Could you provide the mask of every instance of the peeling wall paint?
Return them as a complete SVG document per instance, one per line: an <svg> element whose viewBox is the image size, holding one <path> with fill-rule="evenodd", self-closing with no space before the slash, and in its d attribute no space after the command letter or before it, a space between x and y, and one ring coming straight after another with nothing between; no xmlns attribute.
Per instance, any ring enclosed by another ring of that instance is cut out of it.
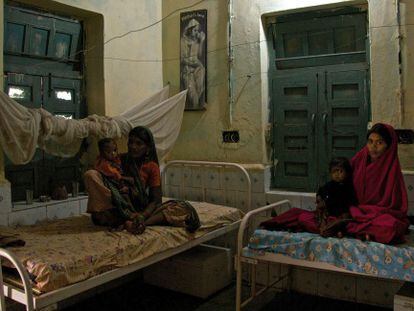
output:
<svg viewBox="0 0 414 311"><path fill-rule="evenodd" d="M413 48L414 41L411 36L414 26L401 27L405 36L401 47L403 63L402 79L404 91L402 91L399 69L399 45L396 0L375 0L363 1L341 0L305 0L253 1L233 0L234 16L232 27L232 34L234 50L233 73L234 99L232 123L229 127L229 103L227 90L228 64L225 53L214 53L216 49L226 46L227 17L223 12L227 10L226 4L213 1L206 1L192 9L208 9L208 71L207 84L209 85L207 110L203 112L185 112L182 130L176 145L170 156L171 159L224 160L247 163L267 164L269 151L265 139L269 111L268 56L263 20L267 16L319 9L328 9L354 5L368 5L369 18L371 86L371 105L373 122L386 122L398 127L404 126L414 128L414 117L414 89L409 87L413 78L408 69L414 60L409 52ZM175 85L174 91L178 91L179 65L179 22L178 15L164 22L163 29L163 54L165 59L176 59L175 62L166 63L164 67L164 79ZM225 129L240 130L240 144L225 145L221 143L221 132ZM163 17L172 11L196 2L163 0ZM399 149L404 169L409 169L413 167L412 161L413 149L409 146L404 146ZM402 19L409 20L409 12L413 12L414 3L409 0L401 0L402 12ZM211 35L221 31L223 35L212 40ZM216 67L219 59L221 65ZM216 92L219 84L220 92Z"/></svg>

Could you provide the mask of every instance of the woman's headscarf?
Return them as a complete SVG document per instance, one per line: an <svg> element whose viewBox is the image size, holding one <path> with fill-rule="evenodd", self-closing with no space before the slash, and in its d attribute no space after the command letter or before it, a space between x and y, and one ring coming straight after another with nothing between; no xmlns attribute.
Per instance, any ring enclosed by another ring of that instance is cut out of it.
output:
<svg viewBox="0 0 414 311"><path fill-rule="evenodd" d="M392 126L386 124L382 124L388 131L391 137L391 142L388 146L387 150L375 161L369 163L369 154L367 145L363 148L352 158L351 163L353 170L353 183L359 204L358 206L365 214L374 216L384 213L388 213L400 219L405 219L407 216L408 202L406 190L398 157L397 136Z"/></svg>

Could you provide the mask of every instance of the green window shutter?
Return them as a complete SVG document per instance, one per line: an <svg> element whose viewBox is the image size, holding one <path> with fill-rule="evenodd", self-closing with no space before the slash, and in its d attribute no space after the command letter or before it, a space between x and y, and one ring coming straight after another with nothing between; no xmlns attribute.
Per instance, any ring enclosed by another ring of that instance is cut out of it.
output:
<svg viewBox="0 0 414 311"><path fill-rule="evenodd" d="M76 119L84 117L86 110L82 95L83 78L82 73L82 58L80 52L83 48L81 23L76 20L20 7L7 6L5 7L4 30L4 66L6 78L5 92L20 103L29 108L43 108L55 115ZM25 189L33 189L35 197L51 193L56 182L66 184L67 191L71 191L72 181L81 181L79 160L75 157L67 159L51 156L38 149L32 162L26 165L14 165L6 158L5 163L5 172L12 185L12 197L13 201L25 199Z"/></svg>
<svg viewBox="0 0 414 311"><path fill-rule="evenodd" d="M315 165L315 151L316 109L315 103L317 99L317 79L316 74L311 72L292 75L287 79L286 77L275 77L273 81L273 98L276 98L274 113L274 122L273 126L275 143L274 144L274 161L276 165L274 177L275 186L278 188L284 188L300 190L307 190L314 184L316 168Z"/></svg>

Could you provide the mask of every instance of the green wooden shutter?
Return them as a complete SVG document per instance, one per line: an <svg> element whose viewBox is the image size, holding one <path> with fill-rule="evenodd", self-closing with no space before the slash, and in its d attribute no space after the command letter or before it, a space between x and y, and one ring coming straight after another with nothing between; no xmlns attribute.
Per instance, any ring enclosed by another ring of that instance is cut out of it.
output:
<svg viewBox="0 0 414 311"><path fill-rule="evenodd" d="M285 188L303 190L311 188L315 181L315 137L316 123L317 78L315 73L304 72L304 73L290 75L289 78L283 77L275 77L273 81L273 96L276 100L273 119L274 121L273 127L275 143L274 148L274 161L276 165L274 173L274 183L277 188Z"/></svg>
<svg viewBox="0 0 414 311"><path fill-rule="evenodd" d="M325 129L324 134L326 136L328 150L331 157L335 157L342 156L350 158L366 143L366 128L368 120L367 75L367 70L351 70L349 71L328 72L326 75L327 95L327 106L328 108L326 120L323 125Z"/></svg>
<svg viewBox="0 0 414 311"><path fill-rule="evenodd" d="M29 108L44 108L53 114L76 119L84 117L87 110L82 99L82 59L80 51L82 47L82 30L81 23L76 20L21 7L16 7L5 5L4 68L6 76L5 91L20 103ZM5 163L5 172L12 185L12 197L13 201L25 199L25 189L33 189L35 198L43 194L50 194L53 189L53 185L59 182L64 183L71 192L71 182L75 180L80 181L80 164L77 158L63 159L49 155L38 149L33 161L26 165L14 165L6 158Z"/></svg>

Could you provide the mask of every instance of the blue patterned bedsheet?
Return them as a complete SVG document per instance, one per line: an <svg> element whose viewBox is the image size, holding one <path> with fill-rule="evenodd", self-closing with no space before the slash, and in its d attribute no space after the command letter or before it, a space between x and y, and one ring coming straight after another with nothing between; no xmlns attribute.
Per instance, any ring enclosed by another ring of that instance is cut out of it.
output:
<svg viewBox="0 0 414 311"><path fill-rule="evenodd" d="M356 239L348 238L323 238L319 235L305 232L299 233L294 233L278 231L270 231L258 229L254 233L249 242L245 255L259 255L264 252L271 252L286 255L296 259L324 262L352 271L371 275L383 278L389 278L414 282L414 231L410 230L406 243L395 246L372 242L364 242Z"/></svg>

